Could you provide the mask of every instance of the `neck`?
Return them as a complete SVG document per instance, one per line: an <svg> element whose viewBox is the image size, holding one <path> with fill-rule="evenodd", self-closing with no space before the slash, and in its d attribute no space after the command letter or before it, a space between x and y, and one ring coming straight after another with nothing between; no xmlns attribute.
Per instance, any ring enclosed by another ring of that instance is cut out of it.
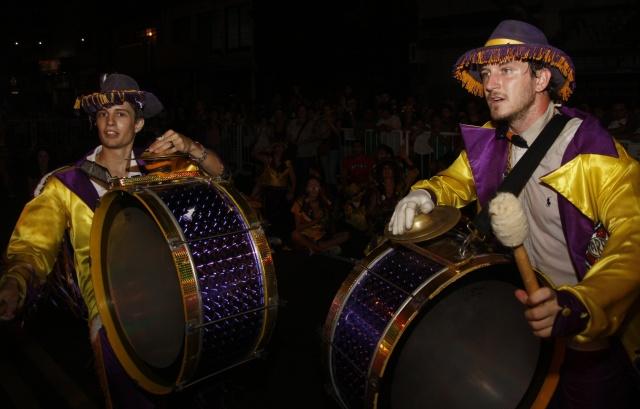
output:
<svg viewBox="0 0 640 409"><path fill-rule="evenodd" d="M509 121L509 130L516 134L521 134L527 130L532 124L545 114L550 103L552 103L549 97L545 94L537 94L535 99L531 106L521 115L519 115Z"/></svg>
<svg viewBox="0 0 640 409"><path fill-rule="evenodd" d="M97 154L96 159L97 162L108 169L112 177L125 177L129 174L130 162L132 155L132 145L122 148L107 148L103 146L102 150Z"/></svg>

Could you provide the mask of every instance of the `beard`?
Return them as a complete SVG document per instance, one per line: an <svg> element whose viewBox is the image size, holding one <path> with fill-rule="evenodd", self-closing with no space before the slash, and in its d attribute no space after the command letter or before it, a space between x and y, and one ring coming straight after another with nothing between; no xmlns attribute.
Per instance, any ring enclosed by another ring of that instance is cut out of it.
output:
<svg viewBox="0 0 640 409"><path fill-rule="evenodd" d="M489 110L492 121L500 122L513 123L526 118L535 102L536 96L535 92L529 93L531 94L521 96L513 108L506 112L500 112L500 110L494 111L489 103Z"/></svg>

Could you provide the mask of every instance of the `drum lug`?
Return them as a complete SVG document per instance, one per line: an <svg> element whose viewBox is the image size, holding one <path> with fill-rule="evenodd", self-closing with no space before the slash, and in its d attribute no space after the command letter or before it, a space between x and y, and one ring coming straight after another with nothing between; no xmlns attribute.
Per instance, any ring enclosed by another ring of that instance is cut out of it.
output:
<svg viewBox="0 0 640 409"><path fill-rule="evenodd" d="M200 326L198 322L197 321L192 319L192 320L187 321L185 324L185 331L187 334L191 334L198 330Z"/></svg>
<svg viewBox="0 0 640 409"><path fill-rule="evenodd" d="M377 391L379 388L380 383L380 379L377 377L371 377L369 380L369 386L371 390L373 390Z"/></svg>
<svg viewBox="0 0 640 409"><path fill-rule="evenodd" d="M168 241L168 245L171 251L175 251L182 247L184 244L185 243L178 239L169 239Z"/></svg>

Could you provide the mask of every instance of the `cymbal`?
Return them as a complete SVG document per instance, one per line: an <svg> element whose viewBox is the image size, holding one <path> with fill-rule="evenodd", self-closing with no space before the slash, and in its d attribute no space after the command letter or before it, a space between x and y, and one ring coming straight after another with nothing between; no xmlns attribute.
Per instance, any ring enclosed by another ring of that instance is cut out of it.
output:
<svg viewBox="0 0 640 409"><path fill-rule="evenodd" d="M178 152L169 154L158 154L152 153L148 151L144 151L140 156L140 159L147 161L154 161L179 158L183 159L188 158L187 154L182 152Z"/></svg>
<svg viewBox="0 0 640 409"><path fill-rule="evenodd" d="M433 239L445 233L455 226L459 221L461 217L460 209L450 206L436 206L430 213L426 214L420 213L415 216L412 228L399 235L394 235L388 228L388 224L385 228L384 234L386 238L394 242L402 243L404 242L415 243Z"/></svg>
<svg viewBox="0 0 640 409"><path fill-rule="evenodd" d="M177 172L186 167L189 157L186 153L179 152L167 154L157 154L144 151L139 158L144 162L143 166L148 173L170 173Z"/></svg>

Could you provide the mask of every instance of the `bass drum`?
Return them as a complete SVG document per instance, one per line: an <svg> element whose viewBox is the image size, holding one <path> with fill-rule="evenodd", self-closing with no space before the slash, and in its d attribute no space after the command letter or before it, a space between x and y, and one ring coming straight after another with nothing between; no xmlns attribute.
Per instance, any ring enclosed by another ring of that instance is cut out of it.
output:
<svg viewBox="0 0 640 409"><path fill-rule="evenodd" d="M228 184L201 177L188 177L169 180L155 175L121 180L123 185L105 195L95 213L91 236L92 275L99 311L109 340L119 360L129 375L150 393L163 394L183 388L258 356L265 347L274 328L278 298L272 258L263 229L256 216L243 197Z"/></svg>
<svg viewBox="0 0 640 409"><path fill-rule="evenodd" d="M376 249L353 270L335 297L326 321L324 331L327 365L333 394L344 408L445 409L466 408L481 409L546 407L557 383L556 368L559 364L561 347L534 337L523 315L523 308L514 295L514 289L523 288L517 269L507 256L493 253L472 256L461 260L458 254L462 238L450 232L444 237L419 246L415 244L398 245L387 243Z"/></svg>

